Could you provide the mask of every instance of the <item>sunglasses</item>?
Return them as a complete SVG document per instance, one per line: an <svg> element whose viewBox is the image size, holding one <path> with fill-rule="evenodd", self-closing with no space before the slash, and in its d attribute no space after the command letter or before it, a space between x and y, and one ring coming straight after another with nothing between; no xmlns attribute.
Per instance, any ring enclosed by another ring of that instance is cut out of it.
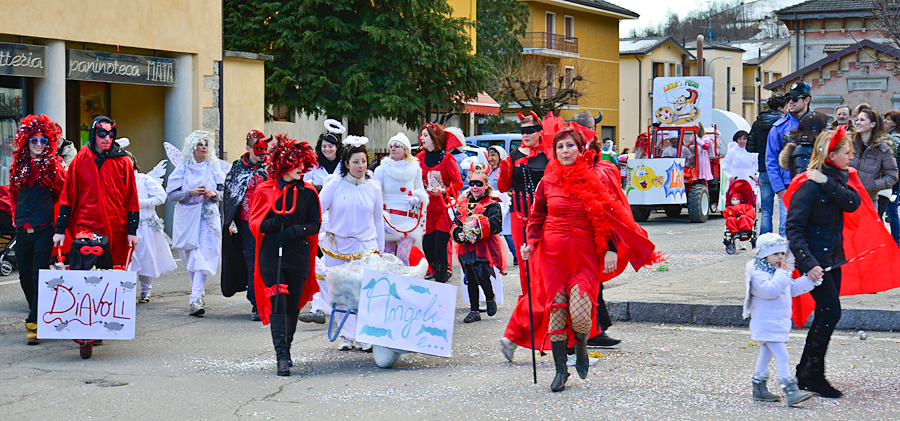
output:
<svg viewBox="0 0 900 421"><path fill-rule="evenodd" d="M96 135L101 138L113 137L113 132L102 129L101 129L97 131Z"/></svg>
<svg viewBox="0 0 900 421"><path fill-rule="evenodd" d="M541 131L541 126L539 125L533 125L535 126L530 126L522 127L521 126L520 131L522 135L527 135L539 132Z"/></svg>
<svg viewBox="0 0 900 421"><path fill-rule="evenodd" d="M480 180L473 180L469 181L469 186L472 187L483 187L484 185L484 183Z"/></svg>
<svg viewBox="0 0 900 421"><path fill-rule="evenodd" d="M30 138L29 140L32 145L36 145L40 143L42 145L47 145L50 139L46 138Z"/></svg>

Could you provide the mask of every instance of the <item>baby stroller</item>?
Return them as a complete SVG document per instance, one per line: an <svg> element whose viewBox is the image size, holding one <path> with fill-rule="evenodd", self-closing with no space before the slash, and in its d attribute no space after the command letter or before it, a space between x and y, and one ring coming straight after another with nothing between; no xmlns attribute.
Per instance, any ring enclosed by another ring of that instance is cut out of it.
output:
<svg viewBox="0 0 900 421"><path fill-rule="evenodd" d="M17 263L15 254L16 234L16 230L13 224L12 213L12 208L10 202L8 186L0 186L0 245L0 275L7 276L11 274L13 270L17 268Z"/></svg>
<svg viewBox="0 0 900 421"><path fill-rule="evenodd" d="M726 194L727 206L723 214L727 219L731 213L729 210L732 196L739 196L741 205L748 205L752 210L752 223L748 224L741 224L739 232L732 233L727 222L725 231L723 235L723 243L728 254L735 254L737 249L736 244L739 241L750 241L752 248L756 247L757 236L759 229L759 220L755 217L759 214L759 209L754 191L752 186L748 181L740 179L730 183ZM743 216L750 217L749 212Z"/></svg>

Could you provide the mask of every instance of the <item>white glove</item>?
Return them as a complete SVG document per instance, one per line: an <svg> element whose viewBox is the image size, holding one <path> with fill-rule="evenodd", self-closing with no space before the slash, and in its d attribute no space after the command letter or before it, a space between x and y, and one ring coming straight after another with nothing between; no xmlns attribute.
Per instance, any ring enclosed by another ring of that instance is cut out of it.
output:
<svg viewBox="0 0 900 421"><path fill-rule="evenodd" d="M827 176L820 171L815 169L809 169L806 173L808 179L813 181L819 184L824 184L827 180Z"/></svg>
<svg viewBox="0 0 900 421"><path fill-rule="evenodd" d="M418 196L412 195L414 196L410 196L408 200L408 203L410 207L414 207L420 203L422 201L421 200Z"/></svg>

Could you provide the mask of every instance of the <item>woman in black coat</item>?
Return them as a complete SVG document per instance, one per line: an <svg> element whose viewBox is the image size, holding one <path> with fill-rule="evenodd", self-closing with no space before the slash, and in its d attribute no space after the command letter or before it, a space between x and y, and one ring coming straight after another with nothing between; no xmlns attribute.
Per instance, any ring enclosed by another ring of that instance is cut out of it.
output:
<svg viewBox="0 0 900 421"><path fill-rule="evenodd" d="M786 228L786 232L791 250L796 258L796 268L814 280L823 277L823 282L810 293L816 302L814 319L810 327L803 353L797 368L798 385L824 397L838 398L843 394L827 382L824 375L824 360L832 333L841 316L840 298L841 272L839 267L824 273L823 268L844 261L842 228L845 212L854 212L860 205L860 194L848 185L849 176L848 167L852 157L851 140L841 127L837 132L823 132L816 140L806 174L807 180L800 185L790 200Z"/></svg>

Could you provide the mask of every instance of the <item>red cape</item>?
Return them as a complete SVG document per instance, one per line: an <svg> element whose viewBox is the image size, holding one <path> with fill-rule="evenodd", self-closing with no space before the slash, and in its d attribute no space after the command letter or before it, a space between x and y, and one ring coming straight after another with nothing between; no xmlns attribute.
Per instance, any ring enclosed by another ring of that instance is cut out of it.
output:
<svg viewBox="0 0 900 421"><path fill-rule="evenodd" d="M270 298L265 295L266 288L259 267L259 250L265 233L259 232L259 227L272 207L275 201L275 194L280 190L276 180L270 179L256 186L251 203L249 225L255 239L255 270L254 277L255 293L258 312L264 325L269 323L271 311L271 305ZM299 304L301 310L319 289L314 268L314 264L318 249L318 234L306 237L309 244L310 258L310 267L309 274L303 287ZM304 182L305 187L315 192L315 188L310 183ZM316 193L317 201L319 195Z"/></svg>
<svg viewBox="0 0 900 421"><path fill-rule="evenodd" d="M900 250L884 226L871 200L865 200L869 196L857 175L856 169L850 168L848 185L854 188L861 196L861 206L853 213L844 213L843 239L844 256L849 259L876 248L873 254L864 259L841 266L841 285L840 296L874 293L900 287L900 276L872 276L872 274L895 274L900 272ZM815 307L815 302L810 293L793 298L793 321L798 328L802 327ZM790 200L793 194L807 179L805 172L794 177L783 198L786 207L790 207ZM878 248L881 244L886 246Z"/></svg>

